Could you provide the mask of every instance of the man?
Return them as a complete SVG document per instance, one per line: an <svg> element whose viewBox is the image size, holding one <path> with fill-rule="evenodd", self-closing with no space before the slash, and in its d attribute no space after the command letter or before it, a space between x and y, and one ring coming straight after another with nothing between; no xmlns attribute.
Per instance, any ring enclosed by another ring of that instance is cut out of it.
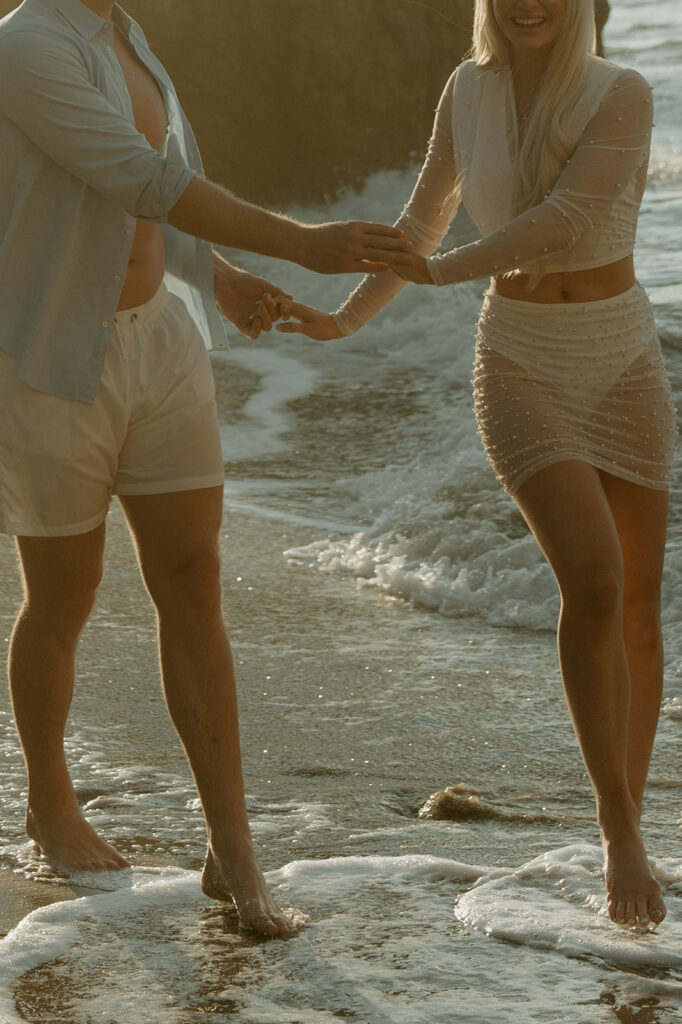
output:
<svg viewBox="0 0 682 1024"><path fill-rule="evenodd" d="M207 345L221 342L222 323L214 305L251 337L270 327L286 299L275 286L235 268L210 249L213 242L288 259L322 273L379 270L406 254L407 242L392 228L368 224L304 225L247 204L203 178L198 150L167 73L149 50L142 32L112 0L26 0L0 23L0 530L16 535L26 593L10 646L10 688L28 773L27 832L46 856L70 869L118 869L127 862L90 827L80 811L64 758L63 734L72 694L76 645L100 583L107 507L117 493L135 540L143 576L158 613L161 666L167 704L192 768L208 826L208 852L202 880L207 895L235 902L243 925L269 935L287 934L293 927L271 898L254 856L245 809L232 661L221 612L219 549L223 468Z"/></svg>

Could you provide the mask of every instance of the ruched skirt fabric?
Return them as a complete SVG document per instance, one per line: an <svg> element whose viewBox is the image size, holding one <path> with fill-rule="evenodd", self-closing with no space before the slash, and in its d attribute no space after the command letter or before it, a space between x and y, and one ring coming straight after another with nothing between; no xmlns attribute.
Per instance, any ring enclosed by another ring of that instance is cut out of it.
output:
<svg viewBox="0 0 682 1024"><path fill-rule="evenodd" d="M676 416L649 298L638 283L617 297L586 303L539 303L509 299L494 292L487 292L479 321L474 372L474 401L479 432L489 459L504 488L513 496L534 473L552 464L569 459L582 460L613 475L655 489L668 489L677 430Z"/></svg>

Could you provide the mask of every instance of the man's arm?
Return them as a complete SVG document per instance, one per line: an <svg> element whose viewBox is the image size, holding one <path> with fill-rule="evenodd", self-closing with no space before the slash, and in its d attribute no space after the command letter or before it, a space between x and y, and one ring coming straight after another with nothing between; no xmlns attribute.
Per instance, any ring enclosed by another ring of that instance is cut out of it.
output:
<svg viewBox="0 0 682 1024"><path fill-rule="evenodd" d="M16 124L20 131L57 164L135 217L171 225L191 235L216 243L286 259L322 273L369 272L387 269L388 261L397 265L410 248L399 229L360 222L306 225L241 201L219 186L208 182L184 164L171 162L150 146L148 142L106 98L91 81L80 53L61 39L21 29L0 38L0 113Z"/></svg>
<svg viewBox="0 0 682 1024"><path fill-rule="evenodd" d="M280 214L276 214L239 199L221 187L198 176L191 180L168 215L168 223L186 233L213 243L291 261L320 273L369 273L385 270L389 258L392 265L409 262L410 244L399 229L383 225L363 222L335 222L318 225L303 224Z"/></svg>

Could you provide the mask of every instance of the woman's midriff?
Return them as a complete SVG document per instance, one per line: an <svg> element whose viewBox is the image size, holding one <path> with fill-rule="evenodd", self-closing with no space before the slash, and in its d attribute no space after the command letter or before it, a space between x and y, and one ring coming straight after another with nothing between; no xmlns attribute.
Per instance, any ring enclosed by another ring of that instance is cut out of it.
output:
<svg viewBox="0 0 682 1024"><path fill-rule="evenodd" d="M598 301L616 296L630 289L635 284L634 264L632 254L614 263L595 268L570 272L547 274L541 277L536 287L530 290L530 276L523 274L513 277L496 276L492 278L492 290L507 298L542 303L576 303Z"/></svg>

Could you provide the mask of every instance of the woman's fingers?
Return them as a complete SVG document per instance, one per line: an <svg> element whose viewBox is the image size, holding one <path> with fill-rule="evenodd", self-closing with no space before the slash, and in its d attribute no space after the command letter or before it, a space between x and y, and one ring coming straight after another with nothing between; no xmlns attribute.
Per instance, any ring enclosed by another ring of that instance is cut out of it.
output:
<svg viewBox="0 0 682 1024"><path fill-rule="evenodd" d="M282 333L300 333L312 339L321 341L334 339L342 336L340 331L331 315L304 304L292 301L290 304L291 320L284 323L278 323L276 329Z"/></svg>

